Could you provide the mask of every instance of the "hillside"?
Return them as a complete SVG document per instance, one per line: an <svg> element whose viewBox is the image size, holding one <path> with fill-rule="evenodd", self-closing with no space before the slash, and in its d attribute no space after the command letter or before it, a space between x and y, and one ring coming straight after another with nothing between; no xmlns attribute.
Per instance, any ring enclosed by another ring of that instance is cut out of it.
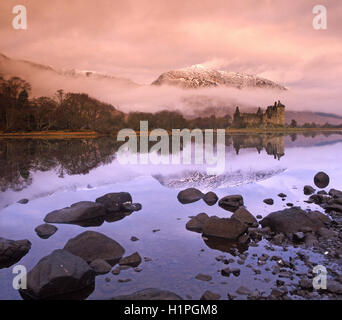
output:
<svg viewBox="0 0 342 320"><path fill-rule="evenodd" d="M283 90L287 90L285 87L270 80L253 75L242 73L224 71L216 70L199 65L195 65L190 67L166 72L160 75L151 85L170 85L185 88L194 88L213 87L224 86L237 88L241 89L246 88L261 88Z"/></svg>
<svg viewBox="0 0 342 320"><path fill-rule="evenodd" d="M105 93L108 95L115 90L130 89L140 86L139 85L128 79L91 71L81 71L73 69L69 70L60 69L45 65L29 61L12 59L1 53L0 54L0 74L5 77L18 76L31 83L32 87L32 94L35 96L50 96L56 92L56 90L61 89L72 92L86 92L95 97L100 98Z"/></svg>

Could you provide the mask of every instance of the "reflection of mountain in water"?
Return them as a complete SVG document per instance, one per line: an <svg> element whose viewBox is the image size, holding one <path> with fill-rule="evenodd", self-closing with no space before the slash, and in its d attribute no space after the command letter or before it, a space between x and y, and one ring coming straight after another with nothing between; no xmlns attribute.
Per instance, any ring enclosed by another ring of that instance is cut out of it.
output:
<svg viewBox="0 0 342 320"><path fill-rule="evenodd" d="M123 142L118 142L114 137L103 137L96 139L0 139L0 191L4 192L8 189L19 191L28 187L32 182L34 172L41 172L54 171L59 178L75 175L85 175L94 169L112 162L118 149ZM226 135L225 143L226 147L233 146L237 154L243 149L255 148L260 154L263 149L269 155L279 160L285 153L284 148L299 146L305 147L330 142L341 142L341 133L328 133L308 132L303 134L292 134L288 136L279 133L243 134ZM266 169L253 171L237 171L214 177L199 172L186 172L181 176L176 177L172 176L167 177L155 176L162 184L178 187L190 184L210 187L230 185L235 185L262 180L280 172L278 168L272 170ZM151 142L149 148L156 144ZM172 143L170 135L170 148Z"/></svg>
<svg viewBox="0 0 342 320"><path fill-rule="evenodd" d="M250 170L246 171L240 170L219 175L209 175L204 172L196 171L186 171L179 174L169 175L165 176L161 175L153 175L154 178L163 185L170 188L181 189L191 187L196 187L203 191L229 187L236 186L243 184L251 183L267 179L284 171L285 171L284 167L279 169L259 170Z"/></svg>

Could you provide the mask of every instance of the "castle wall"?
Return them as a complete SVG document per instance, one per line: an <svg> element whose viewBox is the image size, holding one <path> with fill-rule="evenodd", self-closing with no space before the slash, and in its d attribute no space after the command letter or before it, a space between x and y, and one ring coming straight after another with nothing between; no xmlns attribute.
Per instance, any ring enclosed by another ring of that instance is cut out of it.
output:
<svg viewBox="0 0 342 320"><path fill-rule="evenodd" d="M272 127L285 127L285 106L278 101L278 103L276 103L272 106L269 106L264 113L260 112L254 114L250 113L243 113L235 114L234 117L233 125L238 128L253 127L259 127L263 128Z"/></svg>

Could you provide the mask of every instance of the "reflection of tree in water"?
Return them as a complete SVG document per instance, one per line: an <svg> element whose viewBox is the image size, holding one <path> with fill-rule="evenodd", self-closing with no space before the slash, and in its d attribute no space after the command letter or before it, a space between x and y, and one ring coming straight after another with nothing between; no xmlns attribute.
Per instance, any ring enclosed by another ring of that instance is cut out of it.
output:
<svg viewBox="0 0 342 320"><path fill-rule="evenodd" d="M264 148L268 155L273 155L275 159L280 159L285 153L284 138L284 134L252 134L248 135L238 135L232 136L233 145L238 155L240 149L251 148L256 148L259 154Z"/></svg>
<svg viewBox="0 0 342 320"><path fill-rule="evenodd" d="M8 189L19 191L29 186L32 182L32 172L39 171L46 171L55 169L61 179L66 175L87 174L93 169L101 165L111 163L120 144L115 139L105 137L97 139L81 139L59 140L25 139L16 139L0 140L0 190L3 192Z"/></svg>

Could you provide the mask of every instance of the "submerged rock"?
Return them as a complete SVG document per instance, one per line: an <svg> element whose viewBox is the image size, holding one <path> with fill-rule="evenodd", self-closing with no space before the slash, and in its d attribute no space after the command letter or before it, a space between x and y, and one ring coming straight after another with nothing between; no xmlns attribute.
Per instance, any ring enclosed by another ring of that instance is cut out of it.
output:
<svg viewBox="0 0 342 320"><path fill-rule="evenodd" d="M203 234L209 236L228 239L237 239L241 235L247 231L248 226L240 221L234 218L219 218L216 216L211 216L204 225L203 230Z"/></svg>
<svg viewBox="0 0 342 320"><path fill-rule="evenodd" d="M195 279L202 281L208 281L212 280L212 277L209 275L199 273L199 275L198 273L195 277Z"/></svg>
<svg viewBox="0 0 342 320"><path fill-rule="evenodd" d="M237 293L241 295L248 295L252 294L252 291L249 289L243 286L241 286L236 290L236 294Z"/></svg>
<svg viewBox="0 0 342 320"><path fill-rule="evenodd" d="M90 267L93 269L96 274L106 274L111 271L112 267L111 265L104 260L100 259L96 259L90 263Z"/></svg>
<svg viewBox="0 0 342 320"><path fill-rule="evenodd" d="M328 175L326 173L322 172L318 172L314 177L314 182L317 187L322 189L327 187L329 185L330 179Z"/></svg>
<svg viewBox="0 0 342 320"><path fill-rule="evenodd" d="M214 293L208 290L207 291L206 290L202 296L201 296L200 300L219 300L221 296L220 294Z"/></svg>
<svg viewBox="0 0 342 320"><path fill-rule="evenodd" d="M133 293L129 295L125 295L117 296L110 299L114 300L182 300L182 298L176 294L172 292L158 289L156 288L150 288L142 290Z"/></svg>
<svg viewBox="0 0 342 320"><path fill-rule="evenodd" d="M53 211L47 214L44 221L48 223L75 223L88 220L94 219L106 215L106 210L101 204L89 201L83 201L70 205L72 206L57 210Z"/></svg>
<svg viewBox="0 0 342 320"><path fill-rule="evenodd" d="M127 206L127 203L132 203L132 198L130 194L126 192L120 192L116 193L110 193L106 194L103 196L96 199L96 203L102 204L104 206L108 213L119 212L117 211L123 210L127 210L123 207Z"/></svg>
<svg viewBox="0 0 342 320"><path fill-rule="evenodd" d="M20 204L26 204L30 201L27 199L22 199L17 202Z"/></svg>
<svg viewBox="0 0 342 320"><path fill-rule="evenodd" d="M183 204L187 204L192 203L198 201L203 198L204 194L199 190L195 188L189 188L179 192L177 198L179 202Z"/></svg>
<svg viewBox="0 0 342 320"><path fill-rule="evenodd" d="M58 229L54 225L48 224L44 224L37 226L35 229L35 231L39 237L43 239L47 239L53 235Z"/></svg>
<svg viewBox="0 0 342 320"><path fill-rule="evenodd" d="M66 294L77 292L93 285L95 280L95 273L84 260L77 256L76 256L65 250L55 250L49 255L41 259L38 263L27 275L27 290L21 290L21 293L35 299L45 299L59 296L64 299Z"/></svg>
<svg viewBox="0 0 342 320"><path fill-rule="evenodd" d="M227 196L219 200L219 206L224 209L233 212L235 212L239 207L244 205L243 197L240 195L229 195L231 196Z"/></svg>
<svg viewBox="0 0 342 320"><path fill-rule="evenodd" d="M119 261L122 257L125 251L123 247L119 243L103 234L97 232L91 231L86 231L71 239L67 242L64 248L66 250L77 256L82 258L89 263L97 259L102 259L113 265Z"/></svg>
<svg viewBox="0 0 342 320"><path fill-rule="evenodd" d="M207 205L212 206L218 201L218 196L213 192L209 192L207 193L203 196L203 200Z"/></svg>
<svg viewBox="0 0 342 320"><path fill-rule="evenodd" d="M142 261L142 259L138 252L136 252L131 255L120 259L119 263L120 265L124 265L133 267L137 267Z"/></svg>
<svg viewBox="0 0 342 320"><path fill-rule="evenodd" d="M186 225L186 229L197 232L201 233L203 230L204 225L207 221L209 218L209 216L205 213L201 213L196 216L192 218L188 221Z"/></svg>
<svg viewBox="0 0 342 320"><path fill-rule="evenodd" d="M31 248L31 242L28 240L12 240L1 238L0 239L0 269L3 268L7 268L19 261L20 259L28 253Z"/></svg>

